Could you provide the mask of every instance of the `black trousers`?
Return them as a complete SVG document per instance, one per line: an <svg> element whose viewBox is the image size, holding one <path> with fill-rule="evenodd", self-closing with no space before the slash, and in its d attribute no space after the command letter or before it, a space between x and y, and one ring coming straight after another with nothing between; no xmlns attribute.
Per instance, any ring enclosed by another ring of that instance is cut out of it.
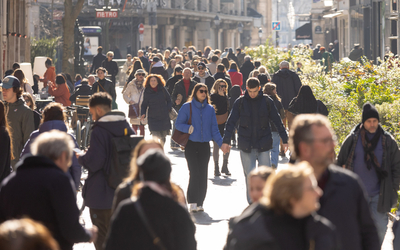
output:
<svg viewBox="0 0 400 250"><path fill-rule="evenodd" d="M188 166L190 175L188 188L187 193L187 197L188 203L195 203L199 206L203 206L203 204L206 194L207 190L208 174L208 165L210 157L210 147L209 142L194 142L189 140L185 148L185 157L187 161Z"/></svg>
<svg viewBox="0 0 400 250"><path fill-rule="evenodd" d="M90 208L90 210L89 210L92 222L92 224L98 227L98 235L97 239L94 243L96 250L100 250L104 249L103 245L104 245L109 227L112 213L111 214L111 209L94 209Z"/></svg>

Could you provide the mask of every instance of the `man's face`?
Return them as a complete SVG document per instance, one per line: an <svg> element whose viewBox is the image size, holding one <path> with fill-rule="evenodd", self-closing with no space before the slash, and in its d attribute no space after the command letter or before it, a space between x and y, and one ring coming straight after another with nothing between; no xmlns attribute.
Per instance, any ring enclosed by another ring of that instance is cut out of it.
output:
<svg viewBox="0 0 400 250"><path fill-rule="evenodd" d="M310 143L309 141L310 151L310 162L313 167L316 163L320 166L327 166L333 162L335 154L335 145L336 141L333 137L332 132L325 126L314 126L312 127L313 139Z"/></svg>
<svg viewBox="0 0 400 250"><path fill-rule="evenodd" d="M140 57L144 56L143 55L143 52L139 52L138 55Z"/></svg>
<svg viewBox="0 0 400 250"><path fill-rule="evenodd" d="M97 73L98 78L100 79L104 79L105 77L105 73L101 70L100 69Z"/></svg>
<svg viewBox="0 0 400 250"><path fill-rule="evenodd" d="M185 80L189 80L192 74L190 70L188 69L187 69L183 71L183 77Z"/></svg>
<svg viewBox="0 0 400 250"><path fill-rule="evenodd" d="M371 133L375 133L377 131L379 123L379 120L376 118L370 118L366 120L363 125L368 132Z"/></svg>
<svg viewBox="0 0 400 250"><path fill-rule="evenodd" d="M89 112L92 116L92 118L95 122L96 121L100 118L97 112L96 107L89 107Z"/></svg>
<svg viewBox="0 0 400 250"><path fill-rule="evenodd" d="M205 73L205 69L206 71L205 67L201 66L199 66L197 67L199 74L200 75L204 75Z"/></svg>
<svg viewBox="0 0 400 250"><path fill-rule="evenodd" d="M96 81L95 80L94 76L89 76L88 81L90 85L94 85L92 84Z"/></svg>
<svg viewBox="0 0 400 250"><path fill-rule="evenodd" d="M3 97L4 101L8 102L12 102L16 97L16 93L14 93L13 88L9 88L9 89L2 88Z"/></svg>
<svg viewBox="0 0 400 250"><path fill-rule="evenodd" d="M257 97L259 93L260 87L252 88L251 89L248 87L246 87L248 93L251 98L253 99Z"/></svg>

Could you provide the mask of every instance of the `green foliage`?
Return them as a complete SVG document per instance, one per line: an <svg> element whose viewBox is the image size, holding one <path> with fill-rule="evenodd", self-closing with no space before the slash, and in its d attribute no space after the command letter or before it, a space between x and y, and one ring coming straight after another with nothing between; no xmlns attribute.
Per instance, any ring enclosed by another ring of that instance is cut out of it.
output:
<svg viewBox="0 0 400 250"><path fill-rule="evenodd" d="M55 37L57 38L48 39L44 39L36 40L35 38L31 39L31 63L33 67L34 62L34 58L38 56L44 56L49 57L53 60L53 64L55 64L57 60L56 55L56 49L60 42L61 37Z"/></svg>

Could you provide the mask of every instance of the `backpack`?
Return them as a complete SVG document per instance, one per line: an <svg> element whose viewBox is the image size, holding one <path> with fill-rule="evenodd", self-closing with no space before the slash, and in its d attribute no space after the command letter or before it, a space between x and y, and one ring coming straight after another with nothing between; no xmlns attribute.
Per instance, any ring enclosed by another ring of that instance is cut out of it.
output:
<svg viewBox="0 0 400 250"><path fill-rule="evenodd" d="M121 137L113 137L111 141L112 146L112 150L111 155L112 153L111 165L106 174L107 182L111 188L116 189L120 183L122 183L124 178L128 177L130 170L130 166L131 156L132 152L136 146L143 138L143 136L130 135L130 136L126 135Z"/></svg>

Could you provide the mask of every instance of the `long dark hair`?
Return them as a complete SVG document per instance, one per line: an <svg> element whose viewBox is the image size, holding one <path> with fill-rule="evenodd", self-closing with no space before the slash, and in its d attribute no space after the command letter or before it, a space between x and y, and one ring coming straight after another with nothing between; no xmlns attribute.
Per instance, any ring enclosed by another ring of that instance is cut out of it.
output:
<svg viewBox="0 0 400 250"><path fill-rule="evenodd" d="M209 95L209 91L207 85L206 85L202 83L197 83L199 84L196 84L193 90L191 95L188 97L187 102L191 102L193 99L193 97L196 101L200 102L197 97L197 95L196 95L200 88L204 87L205 89L206 87L207 92L206 99L206 103L210 104L211 105L210 97Z"/></svg>
<svg viewBox="0 0 400 250"><path fill-rule="evenodd" d="M298 95L297 94L296 104L294 104L298 107L296 109L302 113L315 113L317 109L317 101L310 86L306 85L303 85L300 89Z"/></svg>
<svg viewBox="0 0 400 250"><path fill-rule="evenodd" d="M14 157L13 152L12 133L11 128L8 123L7 120L6 112L4 103L0 100L0 127L3 127L3 125L5 129L9 135L10 139L10 146L11 158L13 161Z"/></svg>
<svg viewBox="0 0 400 250"><path fill-rule="evenodd" d="M265 84L263 89L263 93L266 94L272 98L277 99L279 101L281 101L281 98L276 94L272 92L275 90L276 90L276 84L275 84L271 82Z"/></svg>
<svg viewBox="0 0 400 250"><path fill-rule="evenodd" d="M129 74L129 78L132 74L133 77L138 69L142 69L144 70L142 62L140 60L136 60L133 65L132 69Z"/></svg>
<svg viewBox="0 0 400 250"><path fill-rule="evenodd" d="M225 70L229 70L230 68L230 64L229 59L225 57L225 58L222 59L221 63L225 66Z"/></svg>

